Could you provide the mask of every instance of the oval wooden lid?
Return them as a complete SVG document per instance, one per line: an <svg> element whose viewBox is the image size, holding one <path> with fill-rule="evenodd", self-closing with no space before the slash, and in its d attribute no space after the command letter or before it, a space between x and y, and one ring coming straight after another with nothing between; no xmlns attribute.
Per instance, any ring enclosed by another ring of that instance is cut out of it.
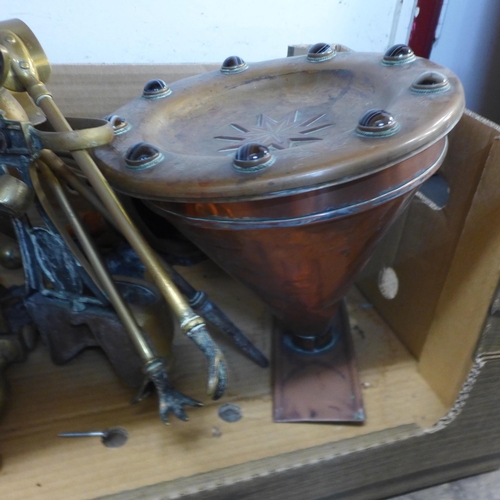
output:
<svg viewBox="0 0 500 500"><path fill-rule="evenodd" d="M448 133L458 121L464 109L464 96L461 84L452 72L425 59L418 58L406 64L384 65L382 54L341 52L330 60L312 63L304 56L249 64L246 70L232 74L214 71L172 83L165 97L155 99L139 97L114 112L127 121L130 128L116 137L112 144L95 150L98 162L105 175L115 188L130 195L142 198L178 201L214 201L273 197L350 181L385 168L427 147ZM238 146L255 142L268 146L272 159L254 170L238 168L233 162ZM360 120L369 109L385 109L394 119L397 125L385 135L371 136L357 127ZM124 156L129 148L142 141L152 144L160 152L146 168L127 166ZM411 86L426 72L438 72L449 81L444 89L428 92Z"/></svg>

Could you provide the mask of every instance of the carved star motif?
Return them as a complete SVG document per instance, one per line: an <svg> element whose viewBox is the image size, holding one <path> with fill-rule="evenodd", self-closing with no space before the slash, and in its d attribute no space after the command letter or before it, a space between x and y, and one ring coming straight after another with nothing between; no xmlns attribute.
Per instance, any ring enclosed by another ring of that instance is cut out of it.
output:
<svg viewBox="0 0 500 500"><path fill-rule="evenodd" d="M221 135L213 137L219 140L231 142L231 144L218 150L220 152L233 152L242 145L247 143L254 142L264 145L271 149L281 150L302 144L321 140L323 139L315 134L334 125L331 123L324 123L325 113L321 114L305 119L301 115L299 111L295 111L288 114L280 120L276 120L264 114L259 114L255 125L249 125L245 126L235 123L230 124L231 128L239 133L232 135Z"/></svg>

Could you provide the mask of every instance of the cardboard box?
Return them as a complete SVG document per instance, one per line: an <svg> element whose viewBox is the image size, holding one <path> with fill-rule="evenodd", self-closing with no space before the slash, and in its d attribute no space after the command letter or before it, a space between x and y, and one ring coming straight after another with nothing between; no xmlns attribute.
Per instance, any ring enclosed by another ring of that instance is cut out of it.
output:
<svg viewBox="0 0 500 500"><path fill-rule="evenodd" d="M500 465L499 401L495 395L500 385L499 294L495 294L500 268L500 199L497 194L500 183L499 128L468 112L450 138L450 154L443 168L451 185L450 201L434 232L447 244L433 249L432 255L422 254L422 266L404 265L406 231L422 208L416 199L403 220L393 228L382 251L367 269L361 284L386 320L354 289L348 300L367 416L365 425L273 424L269 371L255 366L241 356L215 331L214 336L224 349L229 363L229 388L221 402L211 402L204 396L205 361L187 339L176 336L174 350L177 360L175 374L177 388L205 403L203 408L190 410L190 423L175 422L164 428L158 418L155 397L133 407L128 404L134 394L120 383L101 352L90 350L64 366L53 366L43 345L33 352L26 363L12 366L8 373L12 388L10 406L0 425L0 498L74 499L105 498L130 499L336 498L377 499L495 468ZM168 66L56 66L49 88L67 116L104 116L141 92L144 83L155 76L169 81L214 68L209 65L176 65ZM262 350L269 353L273 321L260 301L210 262L182 270L195 286L206 291ZM395 267L405 305L414 301L422 312L422 317L398 315L401 306L378 297L377 282L380 265ZM125 446L115 449L104 448L98 439L59 439L56 434L66 431L100 429L118 425L125 427L131 436ZM240 405L244 417L236 423L223 422L216 413L220 405L229 401ZM418 284L405 280L418 275Z"/></svg>

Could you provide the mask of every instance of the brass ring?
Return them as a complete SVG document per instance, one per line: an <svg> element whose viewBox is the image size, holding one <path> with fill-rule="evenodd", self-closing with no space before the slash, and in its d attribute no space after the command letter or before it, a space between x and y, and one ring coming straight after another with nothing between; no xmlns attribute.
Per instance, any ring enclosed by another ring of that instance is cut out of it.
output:
<svg viewBox="0 0 500 500"><path fill-rule="evenodd" d="M66 118L74 130L61 132L57 132L48 130L41 130L40 127L47 127L45 123L36 129L36 133L40 138L44 148L56 151L75 151L89 149L108 144L113 140L114 136L113 127L108 121L99 119L79 118Z"/></svg>

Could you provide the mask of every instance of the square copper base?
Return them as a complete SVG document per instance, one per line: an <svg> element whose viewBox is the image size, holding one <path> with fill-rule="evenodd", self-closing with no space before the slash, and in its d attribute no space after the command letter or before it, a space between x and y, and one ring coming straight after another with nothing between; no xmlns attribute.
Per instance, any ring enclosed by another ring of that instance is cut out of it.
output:
<svg viewBox="0 0 500 500"><path fill-rule="evenodd" d="M337 338L333 346L318 353L310 353L302 352L291 347L285 341L285 333L276 326L274 333L274 352L273 373L274 377L273 400L274 405L273 416L275 422L349 422L362 423L365 419L360 383L356 367L347 310L343 301L332 327Z"/></svg>

